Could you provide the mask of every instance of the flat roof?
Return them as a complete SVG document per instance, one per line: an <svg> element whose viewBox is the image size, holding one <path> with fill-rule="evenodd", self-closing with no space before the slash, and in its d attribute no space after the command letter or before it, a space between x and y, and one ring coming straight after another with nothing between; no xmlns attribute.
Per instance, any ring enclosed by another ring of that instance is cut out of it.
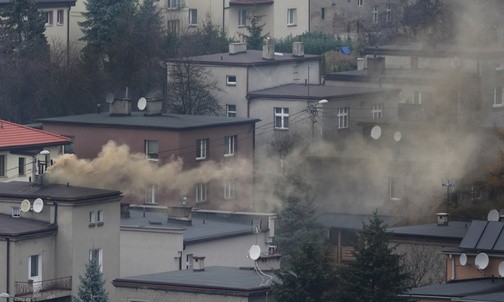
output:
<svg viewBox="0 0 504 302"><path fill-rule="evenodd" d="M399 93L400 89L393 89L366 87L346 87L334 86L294 84L288 84L279 86L271 88L254 91L249 93L249 98L278 98L301 99L305 100L310 99L318 100L326 98L328 99L350 97L367 96L375 94L392 93Z"/></svg>
<svg viewBox="0 0 504 302"><path fill-rule="evenodd" d="M414 225L408 226L392 227L387 229L387 231L393 234L393 237L405 237L446 238L453 239L462 240L466 233L468 229L470 223L461 221L449 221L448 225L430 224Z"/></svg>
<svg viewBox="0 0 504 302"><path fill-rule="evenodd" d="M60 7L75 6L76 0L35 0L37 6L44 8L53 7ZM13 0L0 0L0 6L6 5L7 4Z"/></svg>
<svg viewBox="0 0 504 302"><path fill-rule="evenodd" d="M70 124L94 126L104 126L128 128L144 128L167 129L180 131L200 128L257 123L260 119L232 117L193 115L169 114L146 116L141 112L134 111L129 115L119 116L111 115L107 112L66 116L40 119L36 121L46 124Z"/></svg>
<svg viewBox="0 0 504 302"><path fill-rule="evenodd" d="M500 300L496 300L501 302L504 295L503 285L504 287L504 279L500 278L483 278L479 279L459 280L446 283L447 284L432 285L414 288L410 289L400 296L409 297L439 299L445 299L462 298L466 296L472 296L481 294L500 293ZM457 301L466 301L464 300L454 300ZM481 302L486 300L477 300Z"/></svg>
<svg viewBox="0 0 504 302"><path fill-rule="evenodd" d="M57 232L57 226L53 224L46 222L33 220L20 217L16 218L12 217L12 215L0 214L0 238L4 237L11 238L16 237L35 236L45 234L53 234Z"/></svg>

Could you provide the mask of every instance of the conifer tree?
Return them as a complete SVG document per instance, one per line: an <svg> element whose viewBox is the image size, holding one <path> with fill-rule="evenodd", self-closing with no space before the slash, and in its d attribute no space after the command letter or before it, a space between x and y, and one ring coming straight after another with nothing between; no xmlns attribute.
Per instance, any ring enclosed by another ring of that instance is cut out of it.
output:
<svg viewBox="0 0 504 302"><path fill-rule="evenodd" d="M262 49L263 42L266 37L268 33L263 35L262 33L265 23L260 23L264 15L259 15L255 12L251 12L253 13L248 17L249 23L246 27L249 34L244 34L240 35L245 39L248 49L260 50Z"/></svg>
<svg viewBox="0 0 504 302"><path fill-rule="evenodd" d="M105 289L105 284L97 257L92 257L86 265L86 272L84 276L80 276L80 284L78 294L79 299L74 299L80 302L108 302L108 294Z"/></svg>

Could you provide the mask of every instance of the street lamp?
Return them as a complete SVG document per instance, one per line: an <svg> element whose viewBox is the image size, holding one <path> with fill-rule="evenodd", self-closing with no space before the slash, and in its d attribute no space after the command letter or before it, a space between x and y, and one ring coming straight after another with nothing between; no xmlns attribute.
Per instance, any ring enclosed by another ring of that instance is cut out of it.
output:
<svg viewBox="0 0 504 302"><path fill-rule="evenodd" d="M308 101L307 106L307 112L311 115L310 117L312 121L311 130L311 141L313 144L314 140L314 126L317 121L316 118L318 115L318 110L317 105L320 104L324 104L328 102L328 100L327 99L323 99L316 102L312 102Z"/></svg>

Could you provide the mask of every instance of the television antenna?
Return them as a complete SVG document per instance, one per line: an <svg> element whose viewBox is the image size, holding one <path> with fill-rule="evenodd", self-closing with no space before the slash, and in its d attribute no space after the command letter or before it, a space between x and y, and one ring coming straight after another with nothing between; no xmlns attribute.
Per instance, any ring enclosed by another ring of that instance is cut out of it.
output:
<svg viewBox="0 0 504 302"><path fill-rule="evenodd" d="M137 108L141 111L142 111L146 108L147 102L146 98L144 97L143 97L139 99L137 103Z"/></svg>
<svg viewBox="0 0 504 302"><path fill-rule="evenodd" d="M481 270L486 269L489 263L489 258L487 254L485 253L480 253L476 256L475 260L475 264L476 268Z"/></svg>
<svg viewBox="0 0 504 302"><path fill-rule="evenodd" d="M371 129L371 133L370 134L373 139L377 140L381 137L382 133L382 130L380 126L376 125Z"/></svg>
<svg viewBox="0 0 504 302"><path fill-rule="evenodd" d="M462 253L459 258L459 262L461 266L466 266L467 264L467 255L464 253Z"/></svg>
<svg viewBox="0 0 504 302"><path fill-rule="evenodd" d="M42 199L40 198L38 198L34 200L33 205L33 210L35 213L39 213L43 210L44 204Z"/></svg>
<svg viewBox="0 0 504 302"><path fill-rule="evenodd" d="M31 207L31 205L29 201L30 200L24 199L21 203L20 210L25 213L29 211Z"/></svg>

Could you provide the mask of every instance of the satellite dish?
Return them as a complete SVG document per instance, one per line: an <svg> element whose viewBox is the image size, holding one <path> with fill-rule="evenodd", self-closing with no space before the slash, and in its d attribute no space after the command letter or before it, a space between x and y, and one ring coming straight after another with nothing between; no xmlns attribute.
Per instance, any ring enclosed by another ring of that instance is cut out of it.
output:
<svg viewBox="0 0 504 302"><path fill-rule="evenodd" d="M487 220L490 221L499 221L500 215L499 211L495 209L490 210L487 216Z"/></svg>
<svg viewBox="0 0 504 302"><path fill-rule="evenodd" d="M489 258L487 254L485 253L480 253L476 256L475 260L475 264L478 270L479 269L484 269L488 266L489 262Z"/></svg>
<svg viewBox="0 0 504 302"><path fill-rule="evenodd" d="M115 98L113 94L112 93L108 93L106 96L106 102L110 104L112 104L113 103Z"/></svg>
<svg viewBox="0 0 504 302"><path fill-rule="evenodd" d="M33 202L33 211L37 213L39 213L43 210L44 204L42 199L38 198Z"/></svg>
<svg viewBox="0 0 504 302"><path fill-rule="evenodd" d="M31 205L29 201L30 200L24 199L21 203L20 211L25 212L25 213L29 211L31 207Z"/></svg>
<svg viewBox="0 0 504 302"><path fill-rule="evenodd" d="M459 261L461 266L465 266L467 263L467 255L464 253L462 253L459 258Z"/></svg>
<svg viewBox="0 0 504 302"><path fill-rule="evenodd" d="M382 131L380 126L377 125L375 126L371 129L371 137L376 140L377 140L381 137Z"/></svg>
<svg viewBox="0 0 504 302"><path fill-rule="evenodd" d="M253 244L249 251L249 258L255 261L259 258L261 251L260 246L256 244Z"/></svg>
<svg viewBox="0 0 504 302"><path fill-rule="evenodd" d="M461 63L459 58L458 57L454 57L451 62L451 66L454 70L455 69L459 67Z"/></svg>
<svg viewBox="0 0 504 302"><path fill-rule="evenodd" d="M500 277L504 277L504 261L503 261L499 264L498 269L498 270Z"/></svg>
<svg viewBox="0 0 504 302"><path fill-rule="evenodd" d="M142 111L143 110L146 108L147 102L146 98L143 97L138 100L137 105L138 109Z"/></svg>
<svg viewBox="0 0 504 302"><path fill-rule="evenodd" d="M398 131L397 130L394 134L394 139L397 143L398 142L401 140L402 136L400 132Z"/></svg>

